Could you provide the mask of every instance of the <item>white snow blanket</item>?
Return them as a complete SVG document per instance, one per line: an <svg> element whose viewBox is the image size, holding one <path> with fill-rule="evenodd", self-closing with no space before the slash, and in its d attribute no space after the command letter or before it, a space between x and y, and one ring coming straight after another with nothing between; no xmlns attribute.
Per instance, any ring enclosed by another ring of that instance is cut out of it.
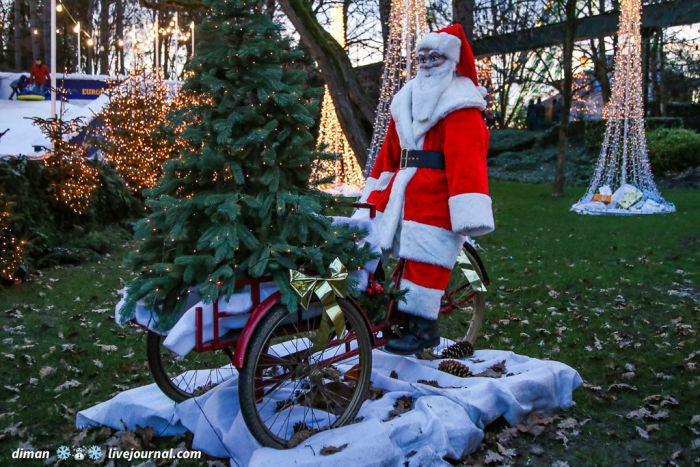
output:
<svg viewBox="0 0 700 467"><path fill-rule="evenodd" d="M207 304L200 300L196 290L191 290L188 297L187 310L180 318L173 328L166 332L158 331L163 335L168 335L162 344L179 355L184 356L195 348L196 342L196 308L202 307L203 327L203 342L212 340L214 335L213 320L213 303ZM246 286L243 292L232 295L227 301L224 297L218 301L219 312L224 312L232 315L219 319L219 337L234 329L239 329L244 327L252 312L252 301L250 293L250 286ZM368 235L358 241L358 247L362 247L365 243L370 243L370 249L373 253L381 254L376 226L376 219L357 219L342 217L332 217L334 224L348 224L368 231ZM379 259L367 261L361 270L350 271L349 275L358 281L358 289L363 290L367 287L370 271L374 271L378 265ZM135 316L136 322L150 330L157 322L157 316L152 311L147 309L142 301L138 303L136 309ZM274 282L260 284L260 301L263 301L278 290ZM117 322L121 322L121 311L126 299L126 289L122 289L122 298L115 307L115 318ZM308 312L302 315L304 319L311 314L320 314L322 310L309 308Z"/></svg>
<svg viewBox="0 0 700 467"><path fill-rule="evenodd" d="M444 457L457 459L476 450L483 438L483 429L502 415L512 426L521 422L530 411L547 411L557 408L567 408L573 406L572 393L583 381L574 369L560 362L538 360L506 351L482 350L462 361L476 374L505 359L507 372L515 375L498 379L481 377L461 378L436 370L439 362L398 356L374 349L372 379L374 387L388 390L380 400L364 402L358 416L365 418L359 423L320 433L310 438L294 449L278 450L261 447L248 431L239 409L237 372L202 396L177 404L169 400L154 384L126 391L107 401L78 413L75 424L79 430L87 426L106 425L119 430L123 429L122 420L130 430L136 430L136 426L152 426L158 436L168 436L189 430L194 436L192 448L220 458L231 458L231 466L334 466L338 465L367 466L449 466ZM415 398L414 409L386 422L397 398L407 395ZM319 455L319 451L326 446L338 446L347 445L341 452L328 456ZM437 381L445 390L418 383L420 379ZM391 371L398 373L398 380L390 377ZM342 372L347 370L341 363L337 366Z"/></svg>

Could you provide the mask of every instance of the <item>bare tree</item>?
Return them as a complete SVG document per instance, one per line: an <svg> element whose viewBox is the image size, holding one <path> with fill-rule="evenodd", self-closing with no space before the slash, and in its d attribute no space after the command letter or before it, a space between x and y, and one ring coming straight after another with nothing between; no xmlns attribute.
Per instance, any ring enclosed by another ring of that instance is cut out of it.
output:
<svg viewBox="0 0 700 467"><path fill-rule="evenodd" d="M109 0L100 0L100 10L99 45L100 74L106 75L110 74L109 64L110 42L111 37L109 23L109 16L110 4Z"/></svg>
<svg viewBox="0 0 700 467"><path fill-rule="evenodd" d="M41 58L40 39L38 35L39 27L38 5L37 2L39 0L29 0L30 12L30 29L32 49L32 60L34 61Z"/></svg>
<svg viewBox="0 0 700 467"><path fill-rule="evenodd" d="M43 62L49 66L50 66L51 60L51 20L50 22L51 14L51 4L49 0L43 0L41 9L42 31L44 57Z"/></svg>
<svg viewBox="0 0 700 467"><path fill-rule="evenodd" d="M280 0L279 3L287 17L294 26L301 39L324 74L324 78L329 89L341 127L360 165L365 167L367 159L367 150L374 118L374 106L361 84L346 52L320 24L314 13L312 6L307 0Z"/></svg>
<svg viewBox="0 0 700 467"><path fill-rule="evenodd" d="M115 24L116 32L115 30L117 44L124 39L124 0L115 0ZM124 57L124 46L119 47L118 45L117 50L116 72L120 74L125 74Z"/></svg>
<svg viewBox="0 0 700 467"><path fill-rule="evenodd" d="M464 30L467 41L471 44L473 40L474 32L474 20L475 0L453 0L452 4L453 18L453 22L456 24L461 24Z"/></svg>
<svg viewBox="0 0 700 467"><path fill-rule="evenodd" d="M559 129L559 136L557 150L557 157L555 173L554 186L552 196L557 197L563 196L566 176L566 154L568 147L568 130L573 92L572 88L573 82L573 52L574 48L577 13L576 8L576 0L566 0L564 4L565 18L565 35L562 47L562 65L564 77L561 92L562 98L561 123Z"/></svg>
<svg viewBox="0 0 700 467"><path fill-rule="evenodd" d="M97 8L97 0L89 0L86 20L87 26L87 33L91 38L94 37L94 29L93 22L96 6ZM94 74L93 61L95 44L91 47L87 47L86 54L86 66L88 74Z"/></svg>
<svg viewBox="0 0 700 467"><path fill-rule="evenodd" d="M22 68L22 58L23 42L21 37L22 23L21 8L21 4L20 0L14 0L13 9L14 7L14 41L15 69L19 72Z"/></svg>

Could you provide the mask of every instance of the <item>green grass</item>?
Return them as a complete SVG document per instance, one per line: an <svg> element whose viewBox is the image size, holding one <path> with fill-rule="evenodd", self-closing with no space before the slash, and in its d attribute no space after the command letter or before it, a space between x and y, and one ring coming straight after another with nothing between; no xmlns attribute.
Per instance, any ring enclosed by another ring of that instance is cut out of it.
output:
<svg viewBox="0 0 700 467"><path fill-rule="evenodd" d="M506 349L533 357L562 361L576 369L591 386L601 386L599 391L580 387L573 393L577 406L558 415L577 419L579 426L566 430L568 449L556 437L556 421L537 438L523 433L506 447L519 453L512 461L515 465L550 466L556 460L568 461L569 466L667 465L673 453L681 450L677 465L692 465L700 453L690 449L700 425L691 425L692 416L700 413L700 373L680 363L700 347L695 332L700 326L700 290L697 277L700 246L700 191L667 190L662 194L677 206L678 213L661 216L615 217L584 217L569 212L570 206L582 196L584 188L570 189L565 198L550 198L551 186L491 182L497 228L495 232L477 240L484 250L481 254L492 281L489 287L487 322L477 346ZM46 270L34 281L4 289L0 297L0 353L14 356L14 360L0 354L2 381L0 410L0 465L43 465L42 461L12 460L11 453L21 442L54 453L58 445L70 445L82 434L74 429L75 414L126 388L151 383L145 360L145 334L133 326L117 327L112 314L121 280L128 281L131 274L120 267L125 251L95 263ZM650 411L668 410L668 419L627 420L626 414L643 406L646 397L658 394L673 397L680 404ZM457 312L440 320L445 337L462 337L469 315ZM116 430L93 427L79 443L84 446L104 445ZM190 437L152 439L153 450L191 444ZM472 458L475 464L482 462L488 449L497 452L495 445L487 443ZM636 386L637 392L607 391L614 382ZM660 428L642 440L635 428L657 424ZM56 392L55 387L75 379L81 386ZM534 442L545 450L541 457L529 453ZM635 376L627 380L625 364L633 364ZM56 372L40 377L42 367L54 367ZM498 433L504 426L500 421L486 431ZM99 345L117 345L117 351L103 351ZM206 465L189 460L178 465ZM596 335L603 350L595 350ZM81 465L72 459L64 465Z"/></svg>
<svg viewBox="0 0 700 467"><path fill-rule="evenodd" d="M697 437L691 430L692 415L700 414L700 380L697 372L680 363L700 347L695 332L700 326L700 290L697 276L700 247L700 191L667 190L662 194L677 206L678 213L661 216L610 217L582 216L567 211L582 195L585 189L569 189L563 198L551 198L551 186L491 182L497 228L492 234L476 239L485 250L481 254L491 279L484 332L489 338L477 341L477 348L509 349L524 355L561 361L575 368L589 385L602 387L599 392L580 387L573 395L577 405L565 413L580 422L589 419L576 436L568 435L568 450L556 437L556 429L551 427L536 440L526 434L510 442L520 455L515 458L520 465L548 466L557 460L567 461L571 466L666 465L674 452L683 451L676 463L689 466L700 454L688 448ZM628 420L626 414L643 406L645 397L659 394L674 397L680 405L664 407L670 417L666 420ZM443 335L454 338L462 335L468 316L453 314L442 321ZM640 437L634 426L645 428L653 423L660 426L645 440ZM625 383L637 387L637 392L608 390L613 383ZM546 451L540 458L529 453L530 446L536 442ZM627 380L625 364L633 364L635 376ZM595 350L596 335L603 350ZM691 296L669 295L675 290ZM473 457L483 459L485 451ZM679 325L693 326L682 330ZM700 356L689 361L700 362ZM620 295L625 303L616 301ZM678 325L672 320L683 319Z"/></svg>

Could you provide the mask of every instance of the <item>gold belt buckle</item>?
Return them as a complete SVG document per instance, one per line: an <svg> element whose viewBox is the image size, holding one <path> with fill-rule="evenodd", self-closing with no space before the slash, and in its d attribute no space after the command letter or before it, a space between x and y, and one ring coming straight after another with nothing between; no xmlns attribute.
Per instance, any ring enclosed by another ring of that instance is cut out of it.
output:
<svg viewBox="0 0 700 467"><path fill-rule="evenodd" d="M407 168L408 156L408 149L403 149L401 150L400 163L400 170L406 169Z"/></svg>

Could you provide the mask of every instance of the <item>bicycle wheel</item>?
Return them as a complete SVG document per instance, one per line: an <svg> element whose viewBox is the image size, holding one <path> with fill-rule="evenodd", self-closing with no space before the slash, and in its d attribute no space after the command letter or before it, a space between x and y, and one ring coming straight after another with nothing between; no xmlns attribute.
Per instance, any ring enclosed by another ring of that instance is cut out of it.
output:
<svg viewBox="0 0 700 467"><path fill-rule="evenodd" d="M179 356L162 345L164 337L149 330L147 338L147 357L150 371L157 385L165 395L177 403L205 393L209 390L236 375L236 370L231 363L232 359L232 353L229 349L201 353L191 352L184 357Z"/></svg>
<svg viewBox="0 0 700 467"><path fill-rule="evenodd" d="M454 313L451 317L440 317L441 326L452 327L447 321L454 319L459 319L463 317L462 313L470 313L471 317L466 334L461 340L468 341L473 347L478 337L482 326L486 305L486 294L482 292L476 293L471 286L469 281L459 267L456 264L451 273L450 278L441 302L441 310L449 309ZM475 269L484 284L488 283L488 277L482 261L475 249L470 243L466 242L463 246L463 251ZM440 348L446 347L446 339L443 338L439 347L423 351L416 354L417 358L428 359L440 358Z"/></svg>
<svg viewBox="0 0 700 467"><path fill-rule="evenodd" d="M370 381L372 362L370 332L359 310L349 300L337 299L346 321L346 329L341 337L331 336L325 350L311 353L311 341L321 321L321 313L316 313L314 318L299 319L296 313L290 314L284 306L276 305L257 326L249 345L239 380L239 396L241 412L249 430L262 446L280 449L290 447L289 442L296 433L307 429L311 434L325 429L339 427L353 420L365 399ZM311 304L321 310L319 303Z"/></svg>

